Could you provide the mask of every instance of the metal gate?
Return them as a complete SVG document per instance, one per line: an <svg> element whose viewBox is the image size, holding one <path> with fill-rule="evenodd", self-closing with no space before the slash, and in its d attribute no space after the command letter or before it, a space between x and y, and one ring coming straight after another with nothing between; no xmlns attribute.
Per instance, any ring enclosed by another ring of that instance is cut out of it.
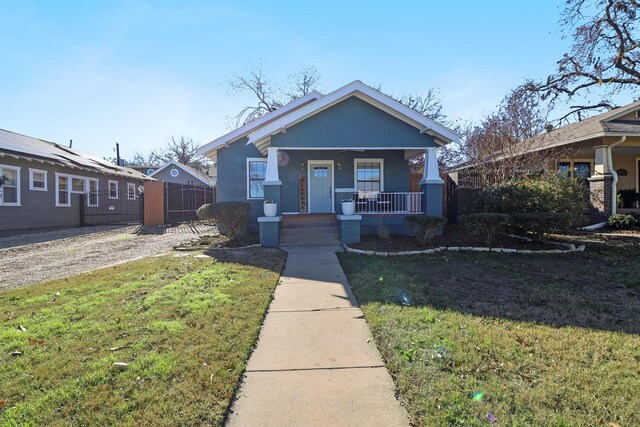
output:
<svg viewBox="0 0 640 427"><path fill-rule="evenodd" d="M143 223L144 201L143 193L137 189L130 191L116 191L108 189L101 190L80 195L80 226L101 225L139 225Z"/></svg>
<svg viewBox="0 0 640 427"><path fill-rule="evenodd" d="M184 184L165 182L165 223L187 222L197 220L196 210L202 205L215 202L215 191L214 187L189 183L190 184Z"/></svg>

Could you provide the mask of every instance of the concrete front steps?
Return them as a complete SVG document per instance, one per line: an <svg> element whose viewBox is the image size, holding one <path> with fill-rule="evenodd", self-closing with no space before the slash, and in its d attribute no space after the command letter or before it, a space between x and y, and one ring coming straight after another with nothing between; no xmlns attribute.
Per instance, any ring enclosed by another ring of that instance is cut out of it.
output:
<svg viewBox="0 0 640 427"><path fill-rule="evenodd" d="M335 214L303 214L299 215L283 215L282 227L280 235L280 246L339 246L340 243L337 218Z"/></svg>

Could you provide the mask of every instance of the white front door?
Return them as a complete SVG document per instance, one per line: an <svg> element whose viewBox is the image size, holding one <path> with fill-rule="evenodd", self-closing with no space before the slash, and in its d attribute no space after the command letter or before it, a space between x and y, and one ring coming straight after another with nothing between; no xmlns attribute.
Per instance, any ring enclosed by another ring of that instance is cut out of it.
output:
<svg viewBox="0 0 640 427"><path fill-rule="evenodd" d="M308 161L309 202L309 213L329 213L333 212L333 161Z"/></svg>

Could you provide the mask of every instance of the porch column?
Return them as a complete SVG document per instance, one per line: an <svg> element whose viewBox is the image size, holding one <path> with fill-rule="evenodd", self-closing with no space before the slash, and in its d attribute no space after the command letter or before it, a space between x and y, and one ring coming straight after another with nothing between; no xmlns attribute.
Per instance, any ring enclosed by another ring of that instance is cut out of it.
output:
<svg viewBox="0 0 640 427"><path fill-rule="evenodd" d="M605 221L613 213L613 199L612 190L613 176L611 173L611 166L608 161L607 151L609 147L606 145L595 147L595 162L593 175L588 179L590 196L590 220L597 222Z"/></svg>
<svg viewBox="0 0 640 427"><path fill-rule="evenodd" d="M425 148L424 173L422 180L421 178L420 185L423 193L422 200L422 210L424 215L429 216L435 216L439 217L443 216L443 188L444 182L440 177L437 160L436 147Z"/></svg>
<svg viewBox="0 0 640 427"><path fill-rule="evenodd" d="M280 216L282 212L281 201L282 200L281 193L281 188L282 184L279 179L278 162L278 147L269 147L267 150L267 163L265 180L263 184L264 186L264 200L272 200L276 202L277 206L277 216Z"/></svg>

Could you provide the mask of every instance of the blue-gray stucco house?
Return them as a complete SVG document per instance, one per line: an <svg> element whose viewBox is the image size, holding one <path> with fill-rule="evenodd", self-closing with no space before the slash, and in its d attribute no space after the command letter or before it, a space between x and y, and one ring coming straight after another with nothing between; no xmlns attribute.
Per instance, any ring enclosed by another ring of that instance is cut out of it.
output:
<svg viewBox="0 0 640 427"><path fill-rule="evenodd" d="M252 205L250 227L256 230L260 226L263 246L277 246L282 221L304 218L339 219L342 241L353 241L361 228L363 233L370 232L383 221L393 232L402 232L406 215L442 216L442 181L438 170L436 152L438 147L460 139L456 133L359 81L355 81L326 95L312 92L199 148L199 153L212 159L217 165L217 201L246 201ZM421 192L410 192L409 159L421 154L425 155L424 175L420 182ZM277 205L276 217L264 217L263 200L274 200ZM355 201L355 214L345 215L341 208L341 200Z"/></svg>

